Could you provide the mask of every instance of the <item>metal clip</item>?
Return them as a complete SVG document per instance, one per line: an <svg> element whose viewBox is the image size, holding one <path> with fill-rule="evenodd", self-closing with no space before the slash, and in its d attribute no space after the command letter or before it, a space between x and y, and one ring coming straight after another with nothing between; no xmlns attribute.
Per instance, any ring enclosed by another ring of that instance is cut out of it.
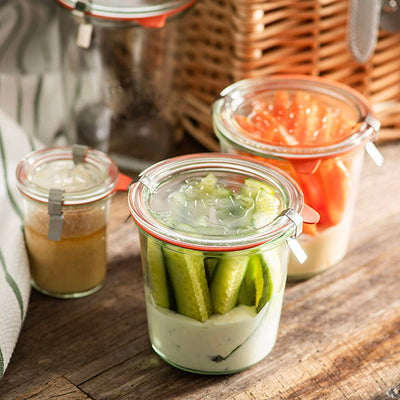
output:
<svg viewBox="0 0 400 400"><path fill-rule="evenodd" d="M78 164L83 163L85 154L86 154L87 148L88 147L84 145L74 144L72 147L72 152L73 160L74 164Z"/></svg>
<svg viewBox="0 0 400 400"><path fill-rule="evenodd" d="M288 238L287 241L286 241L290 249L300 264L303 264L306 260L307 259L307 255L303 249L298 241L294 238Z"/></svg>
<svg viewBox="0 0 400 400"><path fill-rule="evenodd" d="M374 143L370 141L366 144L365 149L371 158L377 166L382 166L384 159L382 155L374 144Z"/></svg>
<svg viewBox="0 0 400 400"><path fill-rule="evenodd" d="M51 188L49 192L48 203L48 213L50 217L48 232L48 239L50 240L57 241L61 240L62 229L63 223L63 217L62 208L63 194L64 190Z"/></svg>
<svg viewBox="0 0 400 400"><path fill-rule="evenodd" d="M373 130L372 140L367 143L365 149L371 158L377 166L382 166L384 160L382 155L372 141L376 140L378 136L379 128L380 130L380 122L372 117L373 116L368 115L365 119L361 128L367 130Z"/></svg>
<svg viewBox="0 0 400 400"><path fill-rule="evenodd" d="M152 193L154 192L157 186L157 185L154 184L149 178L145 176L139 175L139 177L140 177L138 182L142 184Z"/></svg>
<svg viewBox="0 0 400 400"><path fill-rule="evenodd" d="M291 220L294 224L296 229L294 234L286 240L287 243L294 256L295 256L299 263L303 264L307 258L307 254L304 251L300 244L297 240L297 238L302 232L303 224L303 220L300 214L296 213L293 209L287 209L282 212L281 215L286 217Z"/></svg>
<svg viewBox="0 0 400 400"><path fill-rule="evenodd" d="M295 234L291 237L293 238L297 238L302 232L303 222L303 220L300 214L296 213L292 208L284 210L281 214L281 215L285 216L293 222L296 228Z"/></svg>
<svg viewBox="0 0 400 400"><path fill-rule="evenodd" d="M363 126L365 126L368 128L372 128L374 132L372 139L375 140L377 139L379 130L381 125L381 123L370 115L369 116L368 114L364 120Z"/></svg>
<svg viewBox="0 0 400 400"><path fill-rule="evenodd" d="M93 30L93 25L87 21L86 12L92 7L88 4L91 2L81 1L77 1L74 9L72 13L77 19L79 23L76 42L79 47L89 49L91 42Z"/></svg>

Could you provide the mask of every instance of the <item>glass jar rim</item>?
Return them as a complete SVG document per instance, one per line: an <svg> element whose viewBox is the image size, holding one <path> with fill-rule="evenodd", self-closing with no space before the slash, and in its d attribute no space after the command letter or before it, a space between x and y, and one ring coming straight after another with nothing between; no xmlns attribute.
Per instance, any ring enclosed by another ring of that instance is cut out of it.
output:
<svg viewBox="0 0 400 400"><path fill-rule="evenodd" d="M276 217L272 222L259 229L244 234L234 235L199 235L184 231L174 229L162 223L152 212L150 205L151 196L155 193L160 186L174 177L192 173L207 172L220 172L245 177L251 177L270 184L284 196L285 204L285 211L290 210L300 215L304 204L303 194L295 181L284 172L276 168L254 160L249 157L219 153L197 153L172 158L162 161L151 166L141 173L138 182L130 186L128 193L128 202L131 215L138 227L148 234L160 240L177 246L195 250L215 252L243 250L253 248L266 243L274 243L285 240L296 234L296 227L293 221L283 212Z"/></svg>
<svg viewBox="0 0 400 400"><path fill-rule="evenodd" d="M87 15L101 19L129 21L137 20L139 21L152 18L168 16L180 12L194 4L196 0L169 0L165 1L159 0L151 2L146 2L142 0L136 0L136 4L132 4L132 1L126 2L119 0L113 2L109 0L96 0L91 2L84 1L85 11ZM74 10L80 1L78 0L56 0L59 4L68 9Z"/></svg>
<svg viewBox="0 0 400 400"><path fill-rule="evenodd" d="M373 137L379 128L379 122L374 119L374 114L366 98L354 89L344 84L317 76L287 74L243 79L228 86L220 93L220 97L214 102L212 110L213 118L213 127L216 135L244 151L261 156L267 155L274 158L307 159L332 157L349 151L362 145ZM258 141L242 134L233 122L235 112L240 105L249 100L254 96L274 90L300 90L306 92L314 92L331 97L353 108L359 117L353 134L341 141L322 146L281 146Z"/></svg>
<svg viewBox="0 0 400 400"><path fill-rule="evenodd" d="M116 189L119 178L119 170L116 163L107 155L101 151L89 148L85 148L85 153L82 158L82 162L91 165L100 176L100 182L85 189L63 193L63 199L62 204L65 206L72 206L83 205L103 199L113 193ZM33 172L39 167L51 162L68 160L73 160L73 146L56 146L30 152L19 162L16 169L17 187L23 195L29 198L42 203L48 203L49 197L50 189L35 183L32 180ZM55 187L54 189L60 189Z"/></svg>

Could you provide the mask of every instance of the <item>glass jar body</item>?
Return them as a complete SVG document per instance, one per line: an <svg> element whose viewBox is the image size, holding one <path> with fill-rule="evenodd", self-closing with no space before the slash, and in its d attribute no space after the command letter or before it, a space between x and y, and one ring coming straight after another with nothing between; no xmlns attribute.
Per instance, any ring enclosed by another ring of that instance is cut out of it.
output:
<svg viewBox="0 0 400 400"><path fill-rule="evenodd" d="M138 182L129 188L128 199L131 214L139 228L143 270L145 281L145 294L150 340L155 351L169 363L184 370L205 374L226 374L240 371L262 360L273 348L277 334L287 272L289 243L296 237L298 227L296 223L303 208L303 198L300 190L292 178L274 168L244 157L213 153L187 155L163 161L144 170Z"/></svg>
<svg viewBox="0 0 400 400"><path fill-rule="evenodd" d="M291 253L288 268L288 280L301 280L309 278L328 269L342 260L346 253L349 243L356 198L365 152L363 147L359 147L350 152L335 157L322 160L315 171L307 173L296 171L291 160L271 158L266 155L262 156L241 150L220 138L221 151L232 154L244 154L254 157L268 165L274 165L286 172L296 180L303 192L305 202L320 214L320 221L315 225L303 224L303 232L298 239L307 255L307 260L301 265Z"/></svg>
<svg viewBox="0 0 400 400"><path fill-rule="evenodd" d="M175 74L179 63L177 55L178 37L182 16L174 15L168 18L164 26L159 28L144 27L133 21L107 21L92 17L88 22L94 26L89 49L79 47L76 42L80 23L68 9L60 8L58 12L60 23L64 81L67 100L72 122L71 131L77 143L85 144L111 154L119 166L125 169L140 171L149 164L167 157L170 153L176 140L176 113L179 94L179 83Z"/></svg>
<svg viewBox="0 0 400 400"><path fill-rule="evenodd" d="M32 286L41 292L47 295L60 298L79 298L90 294L100 289L105 279L107 264L106 235L111 197L83 206L66 206L62 207L63 215L63 223L61 241L48 239L49 224L50 218L47 205L23 196L25 234L27 247L30 263Z"/></svg>
<svg viewBox="0 0 400 400"><path fill-rule="evenodd" d="M373 119L371 110L365 98L349 87L322 78L293 75L244 80L227 87L216 102L213 109L213 126L223 152L250 156L269 165L273 165L286 172L296 180L302 190L305 202L320 214L319 223L312 225L303 224L303 233L299 239L309 258L301 265L292 256L288 268L288 278L294 280L305 279L323 271L334 265L344 257L348 245L358 184L362 167L365 147L379 127L379 123Z"/></svg>
<svg viewBox="0 0 400 400"><path fill-rule="evenodd" d="M145 282L145 297L149 334L152 346L156 353L169 363L181 369L202 374L229 374L245 369L257 363L266 357L274 346L277 336L286 279L288 256L288 247L284 241L274 247L263 245L251 250L219 252L203 252L171 245L140 231L142 263ZM261 290L265 304L259 303L258 308L250 304L241 290L230 311L223 313L230 294L242 279L237 277L244 274L250 260L258 264L259 271L254 267L254 274L263 274L264 278L259 277L262 287L253 290ZM185 305L193 312L192 317L183 315L179 299L188 295L192 290L197 300Z"/></svg>

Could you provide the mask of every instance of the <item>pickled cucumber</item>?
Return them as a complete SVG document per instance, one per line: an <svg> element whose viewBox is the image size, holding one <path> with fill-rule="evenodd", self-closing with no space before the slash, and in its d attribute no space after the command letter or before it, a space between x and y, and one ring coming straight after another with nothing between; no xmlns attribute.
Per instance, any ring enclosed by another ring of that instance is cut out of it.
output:
<svg viewBox="0 0 400 400"><path fill-rule="evenodd" d="M257 229L261 228L269 223L279 214L281 205L279 199L274 196L274 190L269 185L250 178L244 180L244 184L241 189L241 193L251 197L255 203L255 210L251 217L252 226Z"/></svg>
<svg viewBox="0 0 400 400"><path fill-rule="evenodd" d="M206 257L204 260L204 265L205 267L207 280L209 285L211 284L214 272L218 263L218 258L214 257Z"/></svg>
<svg viewBox="0 0 400 400"><path fill-rule="evenodd" d="M260 255L259 254L258 258L262 266L263 280L263 289L261 297L256 307L257 312L260 312L268 302L270 299L272 295L273 291L273 284L271 276L270 269L265 259Z"/></svg>
<svg viewBox="0 0 400 400"><path fill-rule="evenodd" d="M255 306L257 307L262 296L264 287L263 268L260 259L259 255L253 255L249 260L246 272L240 288L238 299L238 304L241 304L249 306Z"/></svg>
<svg viewBox="0 0 400 400"><path fill-rule="evenodd" d="M177 251L164 247L163 251L165 262L173 290L176 303L176 309L178 313L197 320L203 322L209 318L212 312L211 302L204 265L204 258L201 252L196 253L183 252L183 250Z"/></svg>
<svg viewBox="0 0 400 400"><path fill-rule="evenodd" d="M147 250L148 276L149 284L155 303L163 307L174 309L180 314L203 322L209 318L212 313L225 314L232 310L238 303L253 307L259 312L268 302L272 295L273 281L277 280L275 270L280 270L280 260L274 254L254 254L250 256L243 256L230 253L205 254L200 251L187 250L166 245L161 248L159 244L153 240L148 240ZM188 180L176 191L169 195L170 213L163 216L163 220L173 228L183 232L192 232L198 234L215 235L239 233L251 231L267 224L278 215L281 207L280 200L271 186L258 180L247 178L239 190L228 189L223 183L219 183L215 175L210 173L200 179ZM268 264L272 262L272 270Z"/></svg>
<svg viewBox="0 0 400 400"><path fill-rule="evenodd" d="M241 304L249 306L255 306L258 313L265 306L272 296L273 290L273 285L270 270L264 258L260 255L254 255L249 260L246 272L241 285L238 297L238 304Z"/></svg>
<svg viewBox="0 0 400 400"><path fill-rule="evenodd" d="M249 178L244 179L244 184L241 189L241 193L251 197L255 198L257 194L260 190L262 190L266 192L271 196L273 196L275 192L272 187L255 179Z"/></svg>
<svg viewBox="0 0 400 400"><path fill-rule="evenodd" d="M231 257L227 256L222 258L221 258L214 272L210 290L213 312L221 314L225 314L233 309L236 305L242 281L244 277L249 259L247 256L235 256Z"/></svg>
<svg viewBox="0 0 400 400"><path fill-rule="evenodd" d="M147 242L147 277L151 294L156 305L167 308L171 307L173 303L172 294L168 282L167 272L164 263L162 248L152 237L148 237Z"/></svg>

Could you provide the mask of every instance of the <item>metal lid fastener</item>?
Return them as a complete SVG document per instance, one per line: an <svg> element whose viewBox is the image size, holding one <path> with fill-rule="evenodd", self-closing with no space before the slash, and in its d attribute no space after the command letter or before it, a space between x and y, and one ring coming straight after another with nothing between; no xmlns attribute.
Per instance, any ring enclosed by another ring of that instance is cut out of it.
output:
<svg viewBox="0 0 400 400"><path fill-rule="evenodd" d="M83 163L84 159L84 157L88 148L88 147L84 145L74 144L72 147L72 153L73 161L75 165L82 163Z"/></svg>
<svg viewBox="0 0 400 400"><path fill-rule="evenodd" d="M382 155L374 144L373 142L377 139L381 123L370 115L368 115L363 122L361 129L368 130L372 130L373 132L371 140L366 143L365 149L368 154L377 166L382 166L384 160Z"/></svg>
<svg viewBox="0 0 400 400"><path fill-rule="evenodd" d="M48 232L48 240L57 241L61 241L63 222L62 203L64 190L52 188L49 192L48 201L48 213L50 217Z"/></svg>
<svg viewBox="0 0 400 400"><path fill-rule="evenodd" d="M77 1L74 9L72 13L77 19L79 23L76 42L79 47L86 49L90 47L93 31L93 24L89 23L85 13L91 10L90 2L82 1Z"/></svg>
<svg viewBox="0 0 400 400"><path fill-rule="evenodd" d="M287 243L294 256L295 256L299 263L303 264L307 260L307 255L296 238L302 233L303 223L303 219L300 214L299 214L290 208L285 210L281 214L281 216L284 216L291 220L295 226L295 231L293 235L286 240Z"/></svg>

